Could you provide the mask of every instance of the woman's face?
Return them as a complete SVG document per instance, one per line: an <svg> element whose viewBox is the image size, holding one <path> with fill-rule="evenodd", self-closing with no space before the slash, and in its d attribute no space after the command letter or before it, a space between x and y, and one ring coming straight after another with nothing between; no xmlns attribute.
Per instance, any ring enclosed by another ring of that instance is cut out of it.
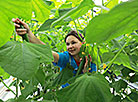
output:
<svg viewBox="0 0 138 102"><path fill-rule="evenodd" d="M78 40L75 36L71 35L67 37L66 42L67 50L72 56L77 55L78 55L78 54L80 50L81 45L81 41Z"/></svg>

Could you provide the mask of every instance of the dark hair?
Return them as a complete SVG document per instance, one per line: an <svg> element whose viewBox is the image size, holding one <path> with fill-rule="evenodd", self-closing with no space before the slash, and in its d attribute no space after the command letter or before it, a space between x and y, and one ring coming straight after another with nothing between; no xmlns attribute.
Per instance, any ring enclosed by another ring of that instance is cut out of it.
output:
<svg viewBox="0 0 138 102"><path fill-rule="evenodd" d="M83 42L84 38L80 32L77 33L77 31L73 30L68 33L65 38L65 43L68 36L72 35L75 36L80 41ZM80 34L78 35L78 34ZM80 38L80 37L82 37ZM80 35L80 36L79 36Z"/></svg>

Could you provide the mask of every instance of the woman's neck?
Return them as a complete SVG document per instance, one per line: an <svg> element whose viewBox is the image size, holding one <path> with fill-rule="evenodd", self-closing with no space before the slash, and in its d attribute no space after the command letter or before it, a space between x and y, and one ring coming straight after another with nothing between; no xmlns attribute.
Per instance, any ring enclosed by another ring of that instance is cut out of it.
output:
<svg viewBox="0 0 138 102"><path fill-rule="evenodd" d="M80 61L80 59L79 55L74 55L73 57L76 61Z"/></svg>

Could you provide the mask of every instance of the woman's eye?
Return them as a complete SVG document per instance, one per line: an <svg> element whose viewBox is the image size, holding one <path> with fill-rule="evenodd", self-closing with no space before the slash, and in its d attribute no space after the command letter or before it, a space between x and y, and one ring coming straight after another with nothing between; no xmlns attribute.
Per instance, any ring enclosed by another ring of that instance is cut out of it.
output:
<svg viewBox="0 0 138 102"><path fill-rule="evenodd" d="M75 44L77 42L72 42L72 44Z"/></svg>
<svg viewBox="0 0 138 102"><path fill-rule="evenodd" d="M69 46L69 43L66 43L67 46Z"/></svg>

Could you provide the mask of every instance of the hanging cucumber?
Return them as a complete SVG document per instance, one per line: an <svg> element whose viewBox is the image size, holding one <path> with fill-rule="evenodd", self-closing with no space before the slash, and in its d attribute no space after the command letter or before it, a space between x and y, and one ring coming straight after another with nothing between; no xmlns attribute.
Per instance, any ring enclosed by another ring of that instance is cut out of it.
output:
<svg viewBox="0 0 138 102"><path fill-rule="evenodd" d="M26 34L22 35L21 36L23 40L24 42L24 40L28 42L29 42L28 35ZM24 29L23 25L20 23L19 22L20 27L18 28Z"/></svg>
<svg viewBox="0 0 138 102"><path fill-rule="evenodd" d="M82 62L81 60L77 73L76 74L77 77L80 73L81 74L82 71L84 67L85 63L85 56L83 56L82 58Z"/></svg>

